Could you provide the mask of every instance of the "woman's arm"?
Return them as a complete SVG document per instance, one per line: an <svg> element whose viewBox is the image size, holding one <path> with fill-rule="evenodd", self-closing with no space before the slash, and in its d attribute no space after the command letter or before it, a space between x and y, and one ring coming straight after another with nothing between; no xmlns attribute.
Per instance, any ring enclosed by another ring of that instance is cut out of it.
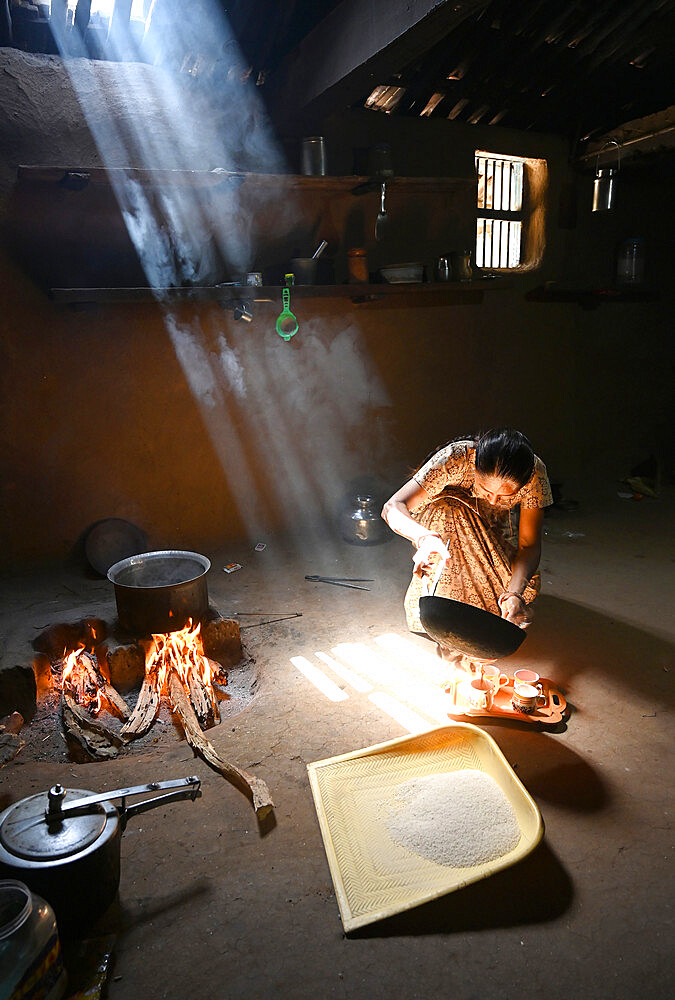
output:
<svg viewBox="0 0 675 1000"><path fill-rule="evenodd" d="M536 571L540 562L543 524L543 508L521 508L520 514L518 546L512 565L511 579L506 589L505 596L499 600L502 617L512 620L522 615L524 606L522 595L529 581Z"/></svg>
<svg viewBox="0 0 675 1000"><path fill-rule="evenodd" d="M413 558L415 574L421 576L431 568L431 558L435 555L440 556L445 564L449 561L449 555L440 535L420 525L410 514L410 508L429 500L429 493L413 479L411 479L394 494L384 505L381 516L394 532L411 541L418 551Z"/></svg>

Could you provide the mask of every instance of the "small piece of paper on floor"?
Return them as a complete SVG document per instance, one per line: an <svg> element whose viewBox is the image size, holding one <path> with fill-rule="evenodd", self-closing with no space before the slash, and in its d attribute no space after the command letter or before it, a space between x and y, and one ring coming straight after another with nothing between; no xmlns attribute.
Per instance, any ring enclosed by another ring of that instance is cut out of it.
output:
<svg viewBox="0 0 675 1000"><path fill-rule="evenodd" d="M266 543L257 543L255 547L255 551L259 552L263 551L266 547Z"/></svg>
<svg viewBox="0 0 675 1000"><path fill-rule="evenodd" d="M231 573L241 569L242 568L241 564L237 563L230 563L223 566L223 571L227 573Z"/></svg>

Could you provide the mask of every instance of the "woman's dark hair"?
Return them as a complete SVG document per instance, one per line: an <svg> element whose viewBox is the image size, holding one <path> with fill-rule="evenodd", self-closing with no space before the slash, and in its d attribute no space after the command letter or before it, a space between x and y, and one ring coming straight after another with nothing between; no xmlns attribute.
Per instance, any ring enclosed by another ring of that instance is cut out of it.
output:
<svg viewBox="0 0 675 1000"><path fill-rule="evenodd" d="M476 469L480 474L493 476L511 481L521 488L530 480L534 469L535 456L530 442L521 432L508 428L495 428L487 431L480 435L476 442Z"/></svg>

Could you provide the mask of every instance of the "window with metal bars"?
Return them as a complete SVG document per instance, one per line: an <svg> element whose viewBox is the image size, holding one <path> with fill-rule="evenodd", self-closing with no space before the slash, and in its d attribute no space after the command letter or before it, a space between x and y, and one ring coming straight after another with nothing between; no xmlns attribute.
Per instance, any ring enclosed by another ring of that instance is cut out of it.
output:
<svg viewBox="0 0 675 1000"><path fill-rule="evenodd" d="M524 212L524 186L527 176L525 159L481 152L476 152L477 192L476 266L486 268L517 268L521 266L522 258Z"/></svg>

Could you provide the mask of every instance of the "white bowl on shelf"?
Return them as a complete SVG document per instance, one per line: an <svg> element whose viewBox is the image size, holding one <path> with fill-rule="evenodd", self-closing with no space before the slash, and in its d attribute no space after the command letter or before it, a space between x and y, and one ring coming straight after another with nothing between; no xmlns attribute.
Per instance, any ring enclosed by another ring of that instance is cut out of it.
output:
<svg viewBox="0 0 675 1000"><path fill-rule="evenodd" d="M424 275L424 263L415 262L395 265L388 265L380 268L380 274L387 283L419 283L423 281Z"/></svg>

